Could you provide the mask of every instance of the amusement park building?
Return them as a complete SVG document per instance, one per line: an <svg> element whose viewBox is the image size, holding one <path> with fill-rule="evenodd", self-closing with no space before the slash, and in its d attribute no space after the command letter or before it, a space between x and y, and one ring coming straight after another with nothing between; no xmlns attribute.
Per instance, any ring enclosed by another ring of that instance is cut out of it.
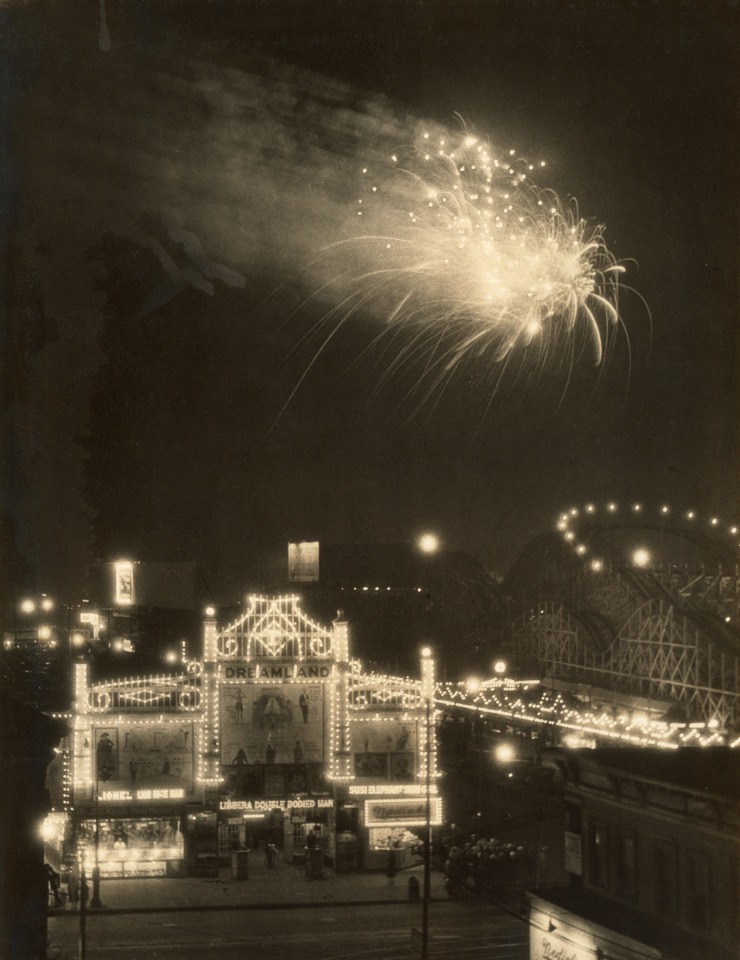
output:
<svg viewBox="0 0 740 960"><path fill-rule="evenodd" d="M308 848L318 847L337 869L386 867L390 848L401 862L416 839L409 829L441 820L441 801L437 794L436 739L434 733L434 662L428 651L422 651L419 680L363 672L362 665L350 656L349 628L341 613L328 629L306 617L294 595L274 598L250 597L246 614L222 627L209 609L204 623L202 657L188 662L183 673L91 684L87 662L75 662L70 734L46 777L54 808L46 859L59 870L81 850L88 873L97 864L101 876L134 877L212 873L223 859L258 844L275 843L286 860L302 860Z"/></svg>
<svg viewBox="0 0 740 960"><path fill-rule="evenodd" d="M503 585L509 598L508 647L515 668L565 692L679 721L710 723L733 740L740 728L740 566L738 559L740 527L723 525L715 517L700 519L692 510L678 516L665 505L651 512L638 503L621 509L614 502L600 508L592 503L561 514L556 531L533 540Z"/></svg>
<svg viewBox="0 0 740 960"><path fill-rule="evenodd" d="M690 960L702 956L725 960L737 957L739 912L740 838L740 755L726 748L661 751L630 748L561 752L558 762L563 773L566 806L565 863L570 883L563 889L539 892L530 898L531 960L558 957L587 960L634 960L638 957L656 960Z"/></svg>

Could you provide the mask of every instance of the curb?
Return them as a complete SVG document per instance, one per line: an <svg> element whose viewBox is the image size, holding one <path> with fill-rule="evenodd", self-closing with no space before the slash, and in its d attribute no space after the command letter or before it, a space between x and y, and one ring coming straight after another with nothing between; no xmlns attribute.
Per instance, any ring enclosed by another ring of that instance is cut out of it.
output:
<svg viewBox="0 0 740 960"><path fill-rule="evenodd" d="M413 900L397 898L398 899L369 900L365 899L355 900L339 900L329 899L305 902L279 902L228 904L204 904L136 907L110 907L88 908L85 916L127 914L146 914L180 912L193 912L222 911L304 909L334 907L387 906L399 904L421 904L421 898ZM66 910L48 909L48 916L52 917L79 916L80 910ZM430 902L438 902L438 898L430 897Z"/></svg>

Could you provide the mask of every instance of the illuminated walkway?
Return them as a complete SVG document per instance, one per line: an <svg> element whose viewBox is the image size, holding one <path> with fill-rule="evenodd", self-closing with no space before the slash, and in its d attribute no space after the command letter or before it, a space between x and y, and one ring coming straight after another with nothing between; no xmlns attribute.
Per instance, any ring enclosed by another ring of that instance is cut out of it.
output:
<svg viewBox="0 0 740 960"><path fill-rule="evenodd" d="M535 726L556 728L564 732L564 743L569 746L589 746L595 740L620 741L627 744L663 747L673 749L684 746L740 746L740 737L728 740L713 722L674 723L653 719L645 711L604 709L594 710L577 704L575 698L543 686L537 680L517 681L497 679L478 683L439 683L435 689L435 703L438 709L499 718L516 726Z"/></svg>

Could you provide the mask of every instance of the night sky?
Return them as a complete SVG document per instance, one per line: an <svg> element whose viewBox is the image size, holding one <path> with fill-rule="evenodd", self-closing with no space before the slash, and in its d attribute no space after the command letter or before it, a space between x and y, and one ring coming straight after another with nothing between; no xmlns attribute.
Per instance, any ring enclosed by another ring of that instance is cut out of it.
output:
<svg viewBox="0 0 740 960"><path fill-rule="evenodd" d="M336 542L405 541L429 528L503 575L526 543L575 502L640 499L740 519L738 431L737 8L734 3L598 0L583 2L274 2L118 0L28 1L2 7L2 204L3 562L6 594L31 587L79 598L92 559L197 560L216 597L236 596L296 537ZM606 225L607 246L627 267L620 304L624 326L601 368L584 356L535 374L524 358L500 377L487 358L466 362L446 388L420 404L413 362L387 376L394 342L375 343L379 320L369 311L344 324L317 358L316 325L332 306L315 265L322 249L344 235L366 159L405 143L424 122L460 130L459 117L492 141L548 164L538 182L578 201L581 216Z"/></svg>

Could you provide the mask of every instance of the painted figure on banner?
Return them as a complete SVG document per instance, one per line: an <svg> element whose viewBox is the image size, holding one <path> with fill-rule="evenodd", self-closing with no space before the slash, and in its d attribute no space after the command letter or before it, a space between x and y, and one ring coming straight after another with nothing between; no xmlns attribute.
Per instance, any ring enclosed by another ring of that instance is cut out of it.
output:
<svg viewBox="0 0 740 960"><path fill-rule="evenodd" d="M295 744L299 741L303 756L300 763L321 763L324 759L325 739L325 705L323 684L263 683L240 685L241 711L237 711L236 685L224 682L221 694L221 729L220 748L222 764L231 765L238 750L244 749L250 764L265 762L265 735L270 733L270 742L276 754L275 763L296 762Z"/></svg>
<svg viewBox="0 0 740 960"><path fill-rule="evenodd" d="M105 780L110 779L116 775L117 765L117 754L116 745L112 739L110 733L106 730L101 733L97 741L96 752L97 777Z"/></svg>
<svg viewBox="0 0 740 960"><path fill-rule="evenodd" d="M234 696L234 706L235 724L242 724L244 715L244 698L241 691L238 688Z"/></svg>

